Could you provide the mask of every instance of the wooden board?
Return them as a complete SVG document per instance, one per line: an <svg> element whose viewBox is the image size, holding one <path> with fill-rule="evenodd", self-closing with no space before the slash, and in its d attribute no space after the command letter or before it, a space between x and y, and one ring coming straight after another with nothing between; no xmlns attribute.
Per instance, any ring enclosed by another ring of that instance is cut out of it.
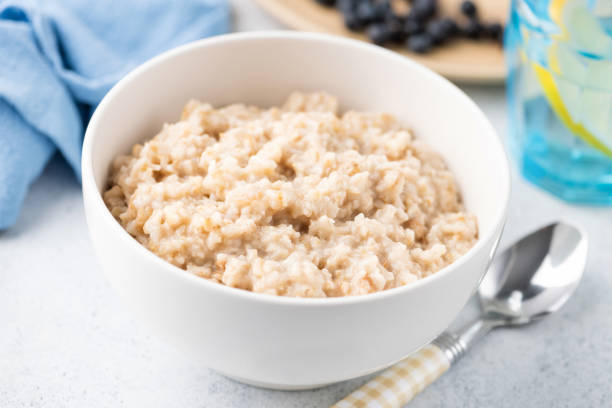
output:
<svg viewBox="0 0 612 408"><path fill-rule="evenodd" d="M457 39L425 55L420 55L409 52L404 47L396 46L391 48L423 64L453 81L465 83L501 83L505 77L505 63L501 46L493 41L472 41L465 39ZM313 0L258 0L259 4L284 23L290 27L298 30L329 33L367 41L366 35L349 31L344 26L341 13L334 8L329 8L319 5ZM479 12L484 22L505 22L509 7L509 0L482 0L474 2L479 5ZM458 10L461 0L439 0L443 14L457 17L458 21L463 21ZM402 0L394 4L401 8L406 2Z"/></svg>

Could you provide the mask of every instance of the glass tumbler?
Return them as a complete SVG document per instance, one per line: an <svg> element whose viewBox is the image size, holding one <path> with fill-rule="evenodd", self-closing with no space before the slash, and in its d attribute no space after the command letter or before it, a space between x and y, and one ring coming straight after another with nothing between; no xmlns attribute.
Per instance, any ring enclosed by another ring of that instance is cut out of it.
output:
<svg viewBox="0 0 612 408"><path fill-rule="evenodd" d="M567 201L587 204L612 205L612 0L513 0L510 19L506 30L505 45L509 74L507 83L510 120L510 147L524 177L533 183Z"/></svg>

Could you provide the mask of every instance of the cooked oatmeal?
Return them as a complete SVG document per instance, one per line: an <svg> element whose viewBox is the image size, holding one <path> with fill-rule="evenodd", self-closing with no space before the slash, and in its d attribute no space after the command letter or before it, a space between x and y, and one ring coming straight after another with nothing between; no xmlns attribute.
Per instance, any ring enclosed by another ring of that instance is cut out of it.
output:
<svg viewBox="0 0 612 408"><path fill-rule="evenodd" d="M190 100L184 108L180 121L165 125L152 140L134 146L130 155L117 157L104 199L112 214L131 235L147 248L169 262L196 275L222 284L255 292L297 297L330 297L365 294L405 285L434 273L454 261L472 247L477 239L477 222L474 216L465 212L456 184L443 159L390 115L349 111L339 116L337 98L324 93L293 93L283 106L266 109L237 103L217 109L208 104Z"/></svg>

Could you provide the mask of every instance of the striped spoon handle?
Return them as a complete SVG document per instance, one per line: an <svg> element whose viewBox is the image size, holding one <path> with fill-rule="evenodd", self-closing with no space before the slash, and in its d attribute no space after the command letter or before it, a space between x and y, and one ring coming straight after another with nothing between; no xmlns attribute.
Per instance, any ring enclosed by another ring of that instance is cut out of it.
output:
<svg viewBox="0 0 612 408"><path fill-rule="evenodd" d="M401 408L426 387L432 383L449 369L451 363L445 352L437 344L430 343L415 353L391 367L331 407L334 408Z"/></svg>
<svg viewBox="0 0 612 408"><path fill-rule="evenodd" d="M435 340L407 358L386 370L363 386L332 406L332 408L399 408L404 406L426 387L431 384L444 373L474 344L487 334L490 330L504 324L503 320L479 317L454 333L447 331L438 336Z"/></svg>

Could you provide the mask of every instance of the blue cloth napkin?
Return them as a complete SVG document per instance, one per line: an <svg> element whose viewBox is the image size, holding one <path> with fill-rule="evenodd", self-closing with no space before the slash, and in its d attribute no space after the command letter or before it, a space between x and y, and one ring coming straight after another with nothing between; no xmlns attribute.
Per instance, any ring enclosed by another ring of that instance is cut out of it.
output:
<svg viewBox="0 0 612 408"><path fill-rule="evenodd" d="M29 185L37 178L54 152L58 149L80 178L80 155L84 130L92 110L112 86L126 73L140 63L165 50L190 41L228 31L230 24L229 6L224 0L0 0L0 230L14 225Z"/></svg>

